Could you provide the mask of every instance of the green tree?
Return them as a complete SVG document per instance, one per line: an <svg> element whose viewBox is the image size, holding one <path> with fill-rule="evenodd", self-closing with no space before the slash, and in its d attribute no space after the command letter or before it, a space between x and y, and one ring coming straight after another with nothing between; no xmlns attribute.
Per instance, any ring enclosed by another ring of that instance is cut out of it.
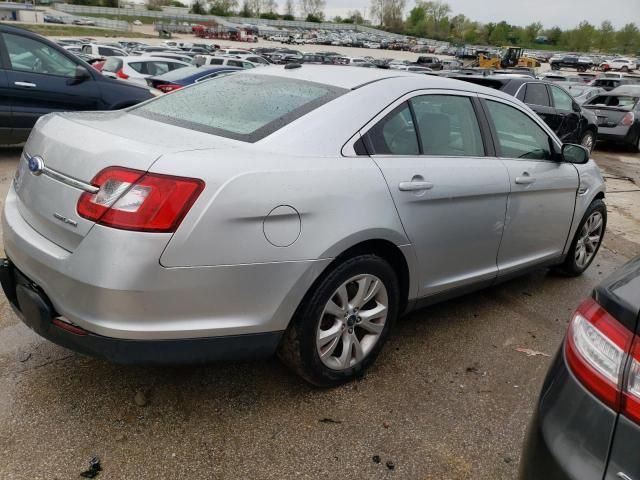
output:
<svg viewBox="0 0 640 480"><path fill-rule="evenodd" d="M244 0L242 6L241 11L240 9L239 16L242 17L249 18L253 17L253 12L250 7L249 4L248 0Z"/></svg>
<svg viewBox="0 0 640 480"><path fill-rule="evenodd" d="M207 12L205 10L204 3L200 0L194 0L192 4L191 5L190 13L203 15Z"/></svg>
<svg viewBox="0 0 640 480"><path fill-rule="evenodd" d="M597 34L596 44L595 45L598 50L602 52L608 51L612 48L616 41L615 36L615 30L612 24L608 19L602 22Z"/></svg>
<svg viewBox="0 0 640 480"><path fill-rule="evenodd" d="M305 21L310 22L319 23L323 22L323 13L321 12L317 14L315 14L309 13L306 18Z"/></svg>
<svg viewBox="0 0 640 480"><path fill-rule="evenodd" d="M618 31L616 36L617 42L617 47L621 49L622 53L635 53L640 51L640 33L638 26L633 23L628 23L619 31Z"/></svg>

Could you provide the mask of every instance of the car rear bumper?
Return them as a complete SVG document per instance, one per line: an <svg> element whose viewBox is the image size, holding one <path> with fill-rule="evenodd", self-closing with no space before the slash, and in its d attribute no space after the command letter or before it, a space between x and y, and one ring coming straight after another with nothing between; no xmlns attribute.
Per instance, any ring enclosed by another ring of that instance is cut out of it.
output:
<svg viewBox="0 0 640 480"><path fill-rule="evenodd" d="M12 263L45 297L56 314L98 337L131 341L179 341L217 337L243 337L247 335L271 333L276 337L285 329L299 303L317 276L329 263L331 259L230 265L168 268L160 265L159 259L170 238L170 234L152 234L126 231L95 225L72 253L68 252L41 235L28 224L19 212L17 195L11 190L6 199L3 217L3 234L5 253Z"/></svg>
<svg viewBox="0 0 640 480"><path fill-rule="evenodd" d="M540 398L529 429L523 450L520 468L520 480L601 480L604 475L607 457L617 415L584 388L569 369L562 349L557 355L544 383Z"/></svg>
<svg viewBox="0 0 640 480"><path fill-rule="evenodd" d="M75 351L107 360L115 363L152 365L169 364L185 364L204 363L216 361L268 357L274 353L280 340L282 332L270 332L253 334L203 338L193 338L174 340L130 340L108 337L91 333L68 322L55 311L50 301L41 289L14 267L10 260L4 259L0 265L0 281L5 294L14 310L24 323L41 336L57 344Z"/></svg>
<svg viewBox="0 0 640 480"><path fill-rule="evenodd" d="M598 134L597 138L598 140L621 143L627 143L631 144L635 142L635 138L629 126L605 127L598 126Z"/></svg>

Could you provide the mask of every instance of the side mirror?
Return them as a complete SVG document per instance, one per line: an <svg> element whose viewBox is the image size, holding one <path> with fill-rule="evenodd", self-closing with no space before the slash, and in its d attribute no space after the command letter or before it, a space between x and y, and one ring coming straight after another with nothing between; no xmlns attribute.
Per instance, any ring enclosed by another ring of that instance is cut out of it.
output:
<svg viewBox="0 0 640 480"><path fill-rule="evenodd" d="M577 113L580 113L581 111L581 106L577 103L573 103L573 111Z"/></svg>
<svg viewBox="0 0 640 480"><path fill-rule="evenodd" d="M590 154L589 150L581 145L573 144L564 144L562 147L562 157L564 161L575 164L584 164L588 162L590 158Z"/></svg>
<svg viewBox="0 0 640 480"><path fill-rule="evenodd" d="M85 67L81 66L82 65L77 65L75 71L71 84L78 84L83 82L92 78L90 74Z"/></svg>

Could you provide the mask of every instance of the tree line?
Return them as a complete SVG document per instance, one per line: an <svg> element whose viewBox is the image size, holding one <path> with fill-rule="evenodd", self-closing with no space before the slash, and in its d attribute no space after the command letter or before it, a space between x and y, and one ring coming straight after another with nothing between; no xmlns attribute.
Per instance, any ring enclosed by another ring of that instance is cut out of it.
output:
<svg viewBox="0 0 640 480"><path fill-rule="evenodd" d="M462 44L511 45L583 52L615 52L640 55L640 29L633 21L616 30L611 22L605 19L598 27L584 20L574 28L565 30L557 26L546 28L538 21L525 26L512 25L505 21L484 23L474 21L462 14L453 15L450 5L440 0L430 1L418 0L405 18L406 0L370 0L369 14L372 20L368 22L358 10L350 11L346 17L334 17L335 22L359 24L369 23L392 32L418 37L451 42L456 45ZM253 18L294 20L297 16L307 21L320 22L325 20L324 10L327 0L284 0L283 13L279 13L279 6L276 0L193 0L190 9L191 13L230 16L234 15ZM178 0L147 0L147 8L156 10L166 5L186 6ZM119 0L72 0L70 3L116 7Z"/></svg>
<svg viewBox="0 0 640 480"><path fill-rule="evenodd" d="M418 0L405 19L402 14L406 5L406 0L371 0L370 10L376 24L387 30L408 35L445 41L455 44L483 44L499 46L512 45L527 47L547 45L559 50L586 52L596 51L605 52L618 52L628 54L640 54L640 31L637 25L631 22L616 30L610 21L605 20L598 27L586 21L582 21L573 29L563 30L557 26L546 28L538 21L525 26L510 25L507 21L483 23L474 21L461 14L453 15L451 7L442 1L428 1Z"/></svg>

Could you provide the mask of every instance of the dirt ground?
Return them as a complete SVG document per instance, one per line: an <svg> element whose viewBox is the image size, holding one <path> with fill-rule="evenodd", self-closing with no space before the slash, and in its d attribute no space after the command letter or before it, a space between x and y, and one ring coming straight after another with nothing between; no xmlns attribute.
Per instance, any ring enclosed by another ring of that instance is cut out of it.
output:
<svg viewBox="0 0 640 480"><path fill-rule="evenodd" d="M99 457L102 468L99 479L310 479L321 478L362 479L515 479L522 441L544 374L563 337L571 312L600 279L640 252L640 157L607 147L594 155L607 177L609 222L604 245L588 272L577 278L561 278L542 270L492 288L413 313L400 321L373 369L361 380L330 391L311 388L275 360L181 368L151 368L118 366L76 354L41 339L18 320L2 296L0 306L0 479L74 479L89 466L90 458ZM19 148L0 149L0 198L4 198L20 154ZM519 346L545 353L530 357L516 350Z"/></svg>

